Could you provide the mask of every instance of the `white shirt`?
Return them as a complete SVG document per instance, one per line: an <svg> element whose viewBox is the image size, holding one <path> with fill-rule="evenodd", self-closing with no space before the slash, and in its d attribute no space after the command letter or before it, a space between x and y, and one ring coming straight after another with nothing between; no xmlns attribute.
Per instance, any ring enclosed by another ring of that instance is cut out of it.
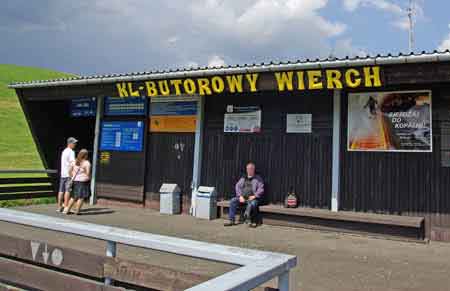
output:
<svg viewBox="0 0 450 291"><path fill-rule="evenodd" d="M73 150L68 147L62 152L61 159L61 178L66 178L70 177L69 173L71 165L72 165L75 160L75 154Z"/></svg>

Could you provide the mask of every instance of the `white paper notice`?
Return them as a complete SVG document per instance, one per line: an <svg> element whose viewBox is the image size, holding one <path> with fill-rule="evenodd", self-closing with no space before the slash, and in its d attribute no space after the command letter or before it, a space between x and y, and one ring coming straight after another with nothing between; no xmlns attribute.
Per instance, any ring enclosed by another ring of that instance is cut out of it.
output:
<svg viewBox="0 0 450 291"><path fill-rule="evenodd" d="M257 133L261 131L261 110L254 111L235 113L226 113L224 120L224 132L249 133Z"/></svg>
<svg viewBox="0 0 450 291"><path fill-rule="evenodd" d="M312 114L287 114L286 122L287 120L286 131L288 133L311 133L312 131Z"/></svg>

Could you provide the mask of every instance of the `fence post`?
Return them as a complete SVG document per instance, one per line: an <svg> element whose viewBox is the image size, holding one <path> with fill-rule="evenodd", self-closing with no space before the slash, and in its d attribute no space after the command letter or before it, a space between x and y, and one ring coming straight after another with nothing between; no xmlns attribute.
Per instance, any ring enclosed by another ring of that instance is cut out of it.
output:
<svg viewBox="0 0 450 291"><path fill-rule="evenodd" d="M290 281L289 283L290 277L290 273L291 272L287 271L278 276L278 290L281 291L290 291Z"/></svg>
<svg viewBox="0 0 450 291"><path fill-rule="evenodd" d="M115 258L116 256L116 242L111 241L107 241L106 254L107 257ZM112 278L108 277L105 277L105 285L112 285L113 283L113 282Z"/></svg>

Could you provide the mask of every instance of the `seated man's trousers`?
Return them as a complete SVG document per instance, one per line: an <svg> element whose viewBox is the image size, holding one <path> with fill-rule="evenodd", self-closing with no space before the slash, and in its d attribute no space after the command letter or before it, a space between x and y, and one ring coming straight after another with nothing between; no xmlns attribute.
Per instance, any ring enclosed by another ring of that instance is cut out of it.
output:
<svg viewBox="0 0 450 291"><path fill-rule="evenodd" d="M229 219L233 221L235 220L236 213L239 206L244 207L245 207L245 213L246 217L251 219L253 223L256 216L258 209L259 202L258 199L250 200L245 201L247 202L241 203L240 204L239 197L233 197L230 202L229 215Z"/></svg>

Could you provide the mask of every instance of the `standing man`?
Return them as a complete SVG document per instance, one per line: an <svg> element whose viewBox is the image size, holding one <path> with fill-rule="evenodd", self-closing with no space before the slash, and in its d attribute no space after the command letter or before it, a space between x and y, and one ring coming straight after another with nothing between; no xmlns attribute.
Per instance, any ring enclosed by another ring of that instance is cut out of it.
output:
<svg viewBox="0 0 450 291"><path fill-rule="evenodd" d="M251 219L250 227L256 227L257 225L255 219L258 205L264 193L264 183L261 177L255 174L255 165L253 162L249 162L246 166L246 174L244 177L240 178L235 187L236 193L236 197L230 200L229 217L229 221L223 225L228 226L235 225L235 217L238 206L245 206L244 220Z"/></svg>
<svg viewBox="0 0 450 291"><path fill-rule="evenodd" d="M78 140L73 137L69 137L67 140L67 147L63 151L61 155L61 161L60 180L58 196L58 201L57 212L62 212L64 209L64 207L67 207L70 196L70 188L71 184L70 171L71 167L75 161L75 154L73 150L76 146Z"/></svg>

